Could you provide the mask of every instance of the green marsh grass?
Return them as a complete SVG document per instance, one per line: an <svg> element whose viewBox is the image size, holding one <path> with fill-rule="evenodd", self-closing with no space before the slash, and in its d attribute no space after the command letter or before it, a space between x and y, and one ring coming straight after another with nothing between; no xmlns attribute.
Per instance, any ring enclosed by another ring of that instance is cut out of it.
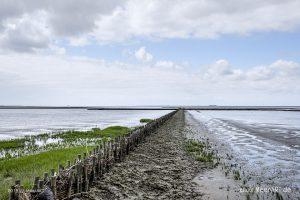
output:
<svg viewBox="0 0 300 200"><path fill-rule="evenodd" d="M144 123L148 123L153 121L153 119L143 118L139 120L141 121L139 122Z"/></svg>
<svg viewBox="0 0 300 200"><path fill-rule="evenodd" d="M60 138L64 140L69 141L80 139L92 139L106 137L112 137L112 138L123 135L127 134L131 129L127 127L119 126L112 126L102 130L98 128L94 128L88 131L69 131L61 133L55 134L51 137L54 138Z"/></svg>
<svg viewBox="0 0 300 200"><path fill-rule="evenodd" d="M110 137L114 138L115 137L127 134L132 129L127 127L119 126L112 126L106 128L102 130L98 128L94 128L90 130L86 131L77 131L71 130L63 132L50 134L50 133L41 134L33 136L27 136L23 138L0 141L0 160L12 157L17 157L26 155L31 154L35 154L44 151L67 147L72 146L81 146L87 144L92 144L96 143L100 140ZM58 141L54 143L47 143L48 139L55 139ZM40 146L36 145L36 141L42 141L45 143Z"/></svg>
<svg viewBox="0 0 300 200"><path fill-rule="evenodd" d="M197 161L204 162L213 162L214 159L213 154L213 153L208 151L209 147L203 142L198 141L194 140L188 140L185 144L185 148L188 153L194 157Z"/></svg>
<svg viewBox="0 0 300 200"><path fill-rule="evenodd" d="M34 136L28 136L24 138L5 141L0 141L0 150L11 151L28 151L27 156L25 152L21 157L5 157L0 160L0 200L4 199L8 199L8 189L14 184L15 180L21 180L22 185L27 189L31 188L35 176L43 177L44 172L50 172L51 169L57 169L59 164L66 165L67 160L73 161L79 153L80 154L90 151L101 140L106 140L109 138L114 138L119 136L128 134L131 128L120 126L112 126L102 130L98 128L94 128L88 131L69 131L53 134L42 134ZM51 138L61 139L60 143L50 144L40 147L35 146L35 140L46 140Z"/></svg>
<svg viewBox="0 0 300 200"><path fill-rule="evenodd" d="M15 139L0 141L0 150L5 150L12 149L21 148L25 146L25 142L28 140L26 138L22 138L20 139Z"/></svg>
<svg viewBox="0 0 300 200"><path fill-rule="evenodd" d="M53 150L34 155L30 155L18 158L15 158L7 160L0 161L0 199L8 199L8 191L9 187L13 184L15 180L20 180L23 186L29 190L32 185L35 176L43 177L44 172L50 172L51 168L57 169L59 164L66 165L67 160L74 160L78 154L83 154L81 153L87 152L94 147L89 146L87 147L76 147L64 149Z"/></svg>

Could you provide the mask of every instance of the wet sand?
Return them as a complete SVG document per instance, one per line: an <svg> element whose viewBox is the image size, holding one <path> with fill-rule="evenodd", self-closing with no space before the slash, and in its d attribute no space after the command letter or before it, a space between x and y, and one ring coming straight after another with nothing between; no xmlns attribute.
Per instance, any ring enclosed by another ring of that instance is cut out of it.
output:
<svg viewBox="0 0 300 200"><path fill-rule="evenodd" d="M215 190L216 184L223 188L222 184L224 184L230 187L228 191L229 199L242 199L234 197L239 194L244 200L247 196L251 199L300 199L299 189L293 185L298 184L297 179L298 172L296 163L294 159L288 160L291 152L285 151L287 154L282 155L282 160L291 161L295 163L285 165L281 164L276 165L272 159L266 159L270 154L270 150L280 148L271 142L267 148L260 148L253 153L252 142L254 140L245 133L241 133L237 130L233 129L230 133L224 132L219 132L215 129L210 129L215 126L212 124L205 124L202 119L196 119L189 111L186 115L186 129L187 137L202 140L206 140L210 143L212 147L217 153L219 160L219 167L210 171L208 171L198 175L199 179L195 178L196 182L197 182L204 187L206 192L211 193L212 199L221 199L217 196L225 191ZM234 180L234 172L239 172L239 180ZM226 178L220 181L219 180L226 172ZM240 152L235 149L243 148L245 151ZM259 164L253 163L256 160L260 160ZM234 139L228 141L226 137L232 138ZM285 172L290 169L290 173ZM209 192L213 190L218 192ZM224 196L225 200L228 197ZM214 175L210 176L212 172Z"/></svg>
<svg viewBox="0 0 300 200"><path fill-rule="evenodd" d="M197 174L193 180L198 186L199 190L203 192L202 200L214 200L235 199L247 199L247 194L239 192L241 187L239 182L235 181L232 176L228 175L226 176L224 172L224 168L220 164L216 167L212 167L208 166L202 168L201 172ZM215 147L211 140L210 141L209 133L206 127L202 124L198 122L187 112L185 114L185 127L184 129L185 137L189 139L195 139L193 140L203 141L211 143L210 145Z"/></svg>

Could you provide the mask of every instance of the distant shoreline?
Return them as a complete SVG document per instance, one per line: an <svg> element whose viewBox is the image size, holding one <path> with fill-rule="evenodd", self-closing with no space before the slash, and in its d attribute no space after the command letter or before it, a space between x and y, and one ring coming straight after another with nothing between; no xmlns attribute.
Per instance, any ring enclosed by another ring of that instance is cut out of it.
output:
<svg viewBox="0 0 300 200"><path fill-rule="evenodd" d="M300 106L104 106L100 107L84 106L0 106L0 109L77 109L98 110L174 110L178 109L191 110L203 110L230 111L235 111L233 110L242 111L300 111Z"/></svg>

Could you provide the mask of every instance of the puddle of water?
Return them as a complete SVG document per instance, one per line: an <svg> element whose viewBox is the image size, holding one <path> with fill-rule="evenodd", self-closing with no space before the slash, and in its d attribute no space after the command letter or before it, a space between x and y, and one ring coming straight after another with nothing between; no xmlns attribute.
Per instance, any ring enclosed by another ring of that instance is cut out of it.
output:
<svg viewBox="0 0 300 200"><path fill-rule="evenodd" d="M45 146L47 144L55 144L63 141L63 139L59 138L48 138L44 139L36 139L35 141L35 145L40 146L38 147Z"/></svg>

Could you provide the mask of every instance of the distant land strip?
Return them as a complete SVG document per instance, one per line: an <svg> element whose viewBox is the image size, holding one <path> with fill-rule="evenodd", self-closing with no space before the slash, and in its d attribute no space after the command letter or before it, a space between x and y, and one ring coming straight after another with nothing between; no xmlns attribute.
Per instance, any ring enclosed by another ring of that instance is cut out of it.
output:
<svg viewBox="0 0 300 200"><path fill-rule="evenodd" d="M209 106L94 106L96 107L88 106L0 106L0 109L77 109L98 110L174 110L178 109L189 110L239 110L268 111L300 111L300 106L220 106L213 105Z"/></svg>

